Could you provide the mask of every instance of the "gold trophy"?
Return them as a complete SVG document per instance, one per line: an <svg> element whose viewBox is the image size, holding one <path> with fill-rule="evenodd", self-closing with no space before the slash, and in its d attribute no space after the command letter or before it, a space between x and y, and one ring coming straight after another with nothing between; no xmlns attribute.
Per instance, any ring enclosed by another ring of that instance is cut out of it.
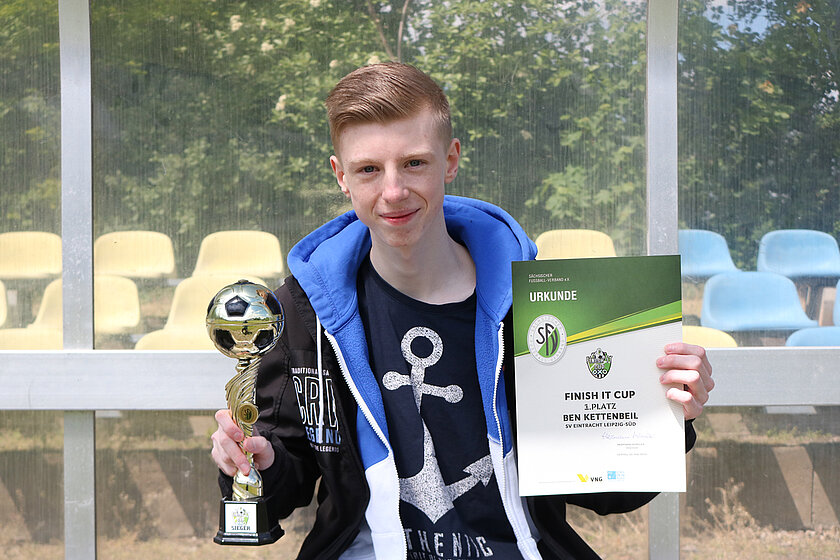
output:
<svg viewBox="0 0 840 560"><path fill-rule="evenodd" d="M206 326L210 337L217 349L225 355L237 359L236 374L226 385L226 401L234 421L248 438L253 434L253 426L259 415L255 402L255 388L257 372L263 355L272 349L281 335L284 325L284 313L282 307L269 288L245 280L223 287L215 296L208 307ZM257 545L273 543L284 534L279 524L269 525L263 494L262 478L254 465L252 454L246 452L251 468L247 476L238 470L233 478L233 495L231 499L221 499L219 529L213 541L220 544Z"/></svg>

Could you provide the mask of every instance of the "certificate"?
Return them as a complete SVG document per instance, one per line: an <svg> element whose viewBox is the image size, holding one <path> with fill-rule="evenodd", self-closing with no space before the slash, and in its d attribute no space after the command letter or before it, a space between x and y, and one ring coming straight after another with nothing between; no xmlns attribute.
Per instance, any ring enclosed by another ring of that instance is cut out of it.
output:
<svg viewBox="0 0 840 560"><path fill-rule="evenodd" d="M512 266L517 444L520 494L524 496L615 491L685 491L684 419L682 406L665 398L668 387L658 382L662 372L654 363L667 343L681 340L681 289L679 256L618 257L514 262Z"/></svg>

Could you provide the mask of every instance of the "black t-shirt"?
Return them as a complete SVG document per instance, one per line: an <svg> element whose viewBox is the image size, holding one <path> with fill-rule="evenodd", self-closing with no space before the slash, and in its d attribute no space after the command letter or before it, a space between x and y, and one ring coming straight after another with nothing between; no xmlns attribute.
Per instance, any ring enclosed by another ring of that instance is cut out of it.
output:
<svg viewBox="0 0 840 560"><path fill-rule="evenodd" d="M366 259L359 272L358 287L360 310L366 333L372 369L382 392L390 440L400 481L400 516L406 535L409 560L429 560L495 557L508 559L521 558L513 532L504 511L489 451L485 420L477 374L474 343L476 300L475 294L463 302L440 305L431 305L411 299L387 284Z"/></svg>

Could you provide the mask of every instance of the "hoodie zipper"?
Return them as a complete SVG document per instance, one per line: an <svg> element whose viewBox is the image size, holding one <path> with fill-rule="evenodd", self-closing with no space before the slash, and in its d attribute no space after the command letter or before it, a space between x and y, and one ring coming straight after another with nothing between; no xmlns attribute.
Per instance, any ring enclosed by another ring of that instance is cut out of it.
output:
<svg viewBox="0 0 840 560"><path fill-rule="evenodd" d="M365 418L380 440L385 446L388 451L389 456L393 457L393 451L383 433L373 418L371 413L351 377L344 357L335 338L328 332L324 328L323 333L327 338L336 356L343 377L355 400L362 411ZM404 533L402 521L400 516L399 499L399 491L394 507L399 524ZM404 538L400 540L402 545L402 554L401 558L407 558L407 545ZM395 470L394 474L399 478Z"/></svg>
<svg viewBox="0 0 840 560"><path fill-rule="evenodd" d="M516 514L508 497L507 478L505 459L504 432L502 427L497 404L498 400L498 391L499 383L504 357L504 346L503 323L499 325L498 336L499 349L496 367L495 381L493 399L493 407L494 415L497 426L501 448L501 486L500 486L502 502L516 539L517 543L523 542L526 538L533 538L529 529L523 531L522 524L522 520Z"/></svg>

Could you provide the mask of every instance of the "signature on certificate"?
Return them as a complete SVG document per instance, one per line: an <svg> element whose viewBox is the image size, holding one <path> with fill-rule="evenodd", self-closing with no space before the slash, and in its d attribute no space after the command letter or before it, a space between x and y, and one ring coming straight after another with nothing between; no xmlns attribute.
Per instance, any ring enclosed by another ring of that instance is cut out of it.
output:
<svg viewBox="0 0 840 560"><path fill-rule="evenodd" d="M629 440L642 439L651 439L655 437L655 435L649 432L643 431L639 431L635 430L629 433L602 432L602 439L625 439Z"/></svg>

